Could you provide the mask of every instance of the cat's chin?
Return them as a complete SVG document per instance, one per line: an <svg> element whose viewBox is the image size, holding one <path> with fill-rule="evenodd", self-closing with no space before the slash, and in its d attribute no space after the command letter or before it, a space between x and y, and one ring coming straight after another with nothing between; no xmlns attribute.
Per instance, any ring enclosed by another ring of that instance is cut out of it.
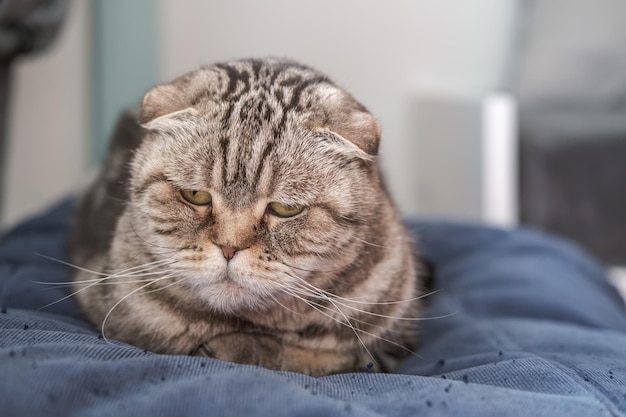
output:
<svg viewBox="0 0 626 417"><path fill-rule="evenodd" d="M272 294L274 291L266 285L262 285L259 280L247 274L240 274L228 268L218 275L204 276L200 274L191 281L193 294L212 309L222 314L235 315L242 311L248 311L252 310L257 311L266 309L269 304L268 299L272 301Z"/></svg>
<svg viewBox="0 0 626 417"><path fill-rule="evenodd" d="M258 296L252 295L248 289L243 287L232 280L228 279L217 283L211 284L201 296L211 308L222 314L233 315L242 310L261 308L263 304L262 300Z"/></svg>

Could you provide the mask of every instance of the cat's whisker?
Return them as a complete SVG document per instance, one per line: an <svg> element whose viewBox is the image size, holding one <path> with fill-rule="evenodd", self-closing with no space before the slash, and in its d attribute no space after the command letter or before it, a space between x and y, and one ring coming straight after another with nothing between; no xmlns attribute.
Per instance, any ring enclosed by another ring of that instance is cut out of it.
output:
<svg viewBox="0 0 626 417"><path fill-rule="evenodd" d="M456 311L438 316L420 317L407 317L386 315L365 310L337 301L336 301L339 305L347 308L362 314L393 320L406 321L415 321L413 322L422 321L437 320L451 317L459 313ZM319 299L325 299L325 296L320 296Z"/></svg>
<svg viewBox="0 0 626 417"><path fill-rule="evenodd" d="M112 286L128 284L132 284L149 282L154 281L154 278L149 278L145 279L131 280L126 280L118 282L105 282L99 283L96 285L101 285L103 286L108 285ZM164 273L160 273L161 276ZM168 272L163 272L166 273Z"/></svg>
<svg viewBox="0 0 626 417"><path fill-rule="evenodd" d="M326 296L331 297L336 300L340 300L347 303L361 304L368 305L393 305L398 304L411 303L435 294L441 290L434 290L428 293L422 294L419 296L407 299L400 300L390 301L375 302L363 301L353 298L348 298L337 295L330 292L317 287L305 280L295 275L287 273L290 277L297 279L301 283L315 291L321 293ZM372 296L365 295L358 298L363 298L370 297Z"/></svg>
<svg viewBox="0 0 626 417"><path fill-rule="evenodd" d="M351 326L352 329L360 332L397 347L416 357L420 357L417 353L402 345L394 341L373 333L372 333L360 328L355 328ZM332 308L301 297L297 297L319 312L323 314L321 311L313 306L314 305L320 308L324 308L331 311L340 311L338 307ZM351 318L352 321L358 322L369 326L378 328L387 332L394 331L385 326L372 324L366 321L355 318ZM335 319L339 323L346 325L344 322L333 317L327 314L324 314L328 317ZM306 290L302 295L312 295ZM294 293L290 295L296 297ZM331 302L327 298L326 301Z"/></svg>
<svg viewBox="0 0 626 417"><path fill-rule="evenodd" d="M105 281L109 277L105 277L98 281L75 291L74 291L67 295L53 302L46 304L38 310L42 310L72 297L103 281Z"/></svg>
<svg viewBox="0 0 626 417"><path fill-rule="evenodd" d="M72 268L78 270L89 273L93 275L102 276L107 277L112 275L111 273L107 273L96 271L81 267L75 264L52 257L40 253L34 252L35 255L43 258ZM168 259L162 259L155 261L144 264L138 265L112 274L123 274L127 272L131 272L137 269L145 268L154 265L161 265L162 263L175 262L175 261ZM42 284L47 284L47 282L40 282L34 281Z"/></svg>
<svg viewBox="0 0 626 417"><path fill-rule="evenodd" d="M388 303L384 302L377 303L357 302L336 295L318 288L303 280L301 281L315 292L315 294L311 294L311 296L334 303L360 313L377 317L395 320L410 321L421 321L441 319L450 317L458 313L454 312L439 316L425 317L407 317L386 315L369 311L351 305L348 303L353 303L371 305L382 305L395 304L419 300L425 296L435 293L436 291L411 299ZM335 301L331 301L332 298Z"/></svg>
<svg viewBox="0 0 626 417"><path fill-rule="evenodd" d="M156 275L161 276L166 273L173 273L168 268L179 261L169 260L168 262L151 265L152 263L142 265L108 275L105 279L108 281L113 279L132 278L142 278ZM99 279L93 280L74 281L75 284L103 283L103 279ZM133 281L125 279L119 282L120 283L141 282L137 280ZM112 283L107 282L104 284L116 284ZM124 271L128 271L134 269L128 273Z"/></svg>
<svg viewBox="0 0 626 417"><path fill-rule="evenodd" d="M96 285L103 286L111 286L127 284L131 284L148 282L153 279L146 279L144 280L139 280L116 282L101 282ZM70 288L74 286L70 284L54 285L54 283L41 283L44 284L51 284L51 286L47 287L46 290L53 290ZM85 281L77 283L81 284ZM87 285L86 283L82 285Z"/></svg>
<svg viewBox="0 0 626 417"><path fill-rule="evenodd" d="M327 295L343 301L348 303L368 305L394 305L410 303L420 300L433 295L439 292L441 290L434 290L428 293L422 294L418 296L411 298L399 300L389 301L379 301L375 302L365 301L359 300L361 299L371 297L371 295L365 295L355 298L348 298L337 295L321 289L317 289Z"/></svg>
<svg viewBox="0 0 626 417"><path fill-rule="evenodd" d="M123 271L117 272L110 275L111 277L120 278L137 277L141 277L161 274L162 272L166 272L165 267L169 267L174 264L180 262L176 260L171 260L168 262L164 263L147 267L142 269L138 269L127 273Z"/></svg>
<svg viewBox="0 0 626 417"><path fill-rule="evenodd" d="M360 328L351 327L352 329L372 337L383 342L393 345L399 348L416 357L420 357L417 353L403 345L394 341L376 334L372 333ZM296 297L300 299L312 308L339 323L343 325L347 325L342 321L324 313L317 308L313 307L315 306L329 310L334 312L336 310L330 307L308 300ZM374 325L365 321L353 318L351 320L374 327L384 330L387 332L393 331L384 326L380 325ZM295 296L294 294L291 295Z"/></svg>
<svg viewBox="0 0 626 417"><path fill-rule="evenodd" d="M112 313L120 304L133 295L147 287L154 284L159 281L171 278L174 274L172 273L163 277L154 279L147 283L133 290L127 294L115 303L109 310L105 316L102 323L101 328L102 335L104 340L108 341L107 336L106 338L105 331L106 323L108 319Z"/></svg>
<svg viewBox="0 0 626 417"><path fill-rule="evenodd" d="M128 201L124 199L122 199L118 197L113 196L109 194L107 194L106 197L111 200L122 203L125 205L129 204L128 203Z"/></svg>
<svg viewBox="0 0 626 417"><path fill-rule="evenodd" d="M71 288L73 286L70 284L62 284L48 283L33 281L33 283L40 284L49 284L49 286L43 290L50 291L51 291L59 289Z"/></svg>
<svg viewBox="0 0 626 417"><path fill-rule="evenodd" d="M355 327L347 316L331 299L327 299L328 303L329 301L341 315L345 320L347 324L352 330L360 343L368 355L375 364L376 362L374 357L361 337L359 333ZM361 330L363 329L358 329Z"/></svg>
<svg viewBox="0 0 626 417"><path fill-rule="evenodd" d="M110 276L114 275L117 276L137 274L140 274L146 271L149 271L166 266L169 266L179 261L171 258L164 258L158 260L138 265L122 270L113 272L109 272Z"/></svg>
<svg viewBox="0 0 626 417"><path fill-rule="evenodd" d="M120 277L120 274L112 274L99 279L94 280L89 284L53 302L47 304L39 309L42 310L72 297L96 285L99 285L108 280ZM148 271L154 269L164 266L161 261L155 261L127 269L123 271L134 270L136 273L137 268L143 268ZM71 266L75 266L73 265L67 263Z"/></svg>
<svg viewBox="0 0 626 417"><path fill-rule="evenodd" d="M303 296L312 298L318 300L325 301L329 301L326 296L313 293L305 287L297 287L292 290ZM376 325L364 320L353 317L350 320L385 330L389 330L387 326L380 325ZM319 306L327 308L333 311L335 310L328 307L318 303L315 304ZM313 303L314 301L309 300Z"/></svg>
<svg viewBox="0 0 626 417"><path fill-rule="evenodd" d="M289 311L297 315L301 315L303 313L295 311L292 309L286 306L277 299L274 295L270 293L269 296L279 305L288 311ZM285 288L280 288L280 290L288 294L289 295L293 295L288 292L287 292Z"/></svg>
<svg viewBox="0 0 626 417"><path fill-rule="evenodd" d="M365 351L372 361L376 362L373 356L360 336L358 332L362 329L356 329L349 320L345 314L343 314L338 308L337 310L344 318L347 321L345 322L323 311L321 308L325 308L335 311L326 306L322 306L308 300L293 292L285 290L288 294L302 301L321 314L342 325L348 327L352 330Z"/></svg>
<svg viewBox="0 0 626 417"><path fill-rule="evenodd" d="M341 270L342 268L331 269L327 270L317 269L308 269L300 267L295 266L288 263L281 259L278 260L278 262L290 268L306 272L325 273L337 272Z"/></svg>
<svg viewBox="0 0 626 417"><path fill-rule="evenodd" d="M89 273L93 275L103 276L107 276L108 274L99 271L95 271L90 269L84 268L66 261L55 258L39 253L35 252L34 255L38 256L51 261L67 266L74 268L74 269ZM43 282L38 282L34 281L37 283L45 283Z"/></svg>
<svg viewBox="0 0 626 417"><path fill-rule="evenodd" d="M379 305L390 305L397 304L410 303L438 293L438 292L442 290L438 289L431 292L420 295L412 298L390 301L381 301L371 302L367 300L372 298L372 294L366 294L359 296L354 296L350 298L343 297L337 296L346 301L347 302L351 302L356 304ZM334 294L330 293L332 295L336 295Z"/></svg>
<svg viewBox="0 0 626 417"><path fill-rule="evenodd" d="M177 280L161 288L153 289L155 290L146 291L145 294L147 294L165 290L175 285L182 283L185 280L183 279L179 280ZM177 274L176 274L173 276L169 278L180 278L181 276Z"/></svg>
<svg viewBox="0 0 626 417"><path fill-rule="evenodd" d="M32 281L35 283L43 285L47 285L70 286L76 284L81 285L85 285L93 283L99 283L102 285L113 285L123 283L131 283L142 282L141 280L137 280L133 281L126 280L119 282L103 282L103 280L108 280L116 278L137 278L150 276L157 275L162 275L167 270L160 270L153 272L137 272L129 274L111 274L99 279L83 280L59 282L48 282ZM143 280L144 283L147 280Z"/></svg>
<svg viewBox="0 0 626 417"><path fill-rule="evenodd" d="M373 247L379 248L383 248L383 249L387 248L386 246L373 243L356 237L353 237L353 239L360 242Z"/></svg>

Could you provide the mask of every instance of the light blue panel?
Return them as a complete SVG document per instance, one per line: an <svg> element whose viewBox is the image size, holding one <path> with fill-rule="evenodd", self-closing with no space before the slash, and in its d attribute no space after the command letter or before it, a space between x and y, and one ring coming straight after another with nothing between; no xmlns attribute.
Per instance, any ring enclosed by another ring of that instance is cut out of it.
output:
<svg viewBox="0 0 626 417"><path fill-rule="evenodd" d="M92 116L94 145L92 155L96 161L101 161L105 155L110 136L120 112L127 107L139 104L144 94L155 84L157 75L157 2L153 0L92 0L93 46L92 52L93 72L93 112Z"/></svg>

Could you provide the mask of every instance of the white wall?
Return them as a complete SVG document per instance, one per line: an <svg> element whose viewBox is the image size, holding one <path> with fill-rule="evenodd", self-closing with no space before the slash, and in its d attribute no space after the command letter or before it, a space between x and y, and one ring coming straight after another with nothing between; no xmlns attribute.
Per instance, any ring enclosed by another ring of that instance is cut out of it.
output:
<svg viewBox="0 0 626 417"><path fill-rule="evenodd" d="M247 0L160 0L160 78L165 81L204 64L236 57L273 55L294 57L325 72L367 106L379 119L383 127L382 158L389 184L401 208L407 213L416 211L417 205L411 188L414 178L411 167L415 157L408 151L415 134L411 111L416 96L439 94L477 97L501 85L512 40L515 5L515 0L393 0L384 2L379 0L319 0L308 2L288 0L251 1Z"/></svg>
<svg viewBox="0 0 626 417"><path fill-rule="evenodd" d="M88 165L90 103L89 52L89 1L73 1L62 32L48 51L36 56L22 58L13 66L12 94L9 105L8 151L5 194L3 198L3 215L1 224L5 227L26 216L41 210L84 183Z"/></svg>
<svg viewBox="0 0 626 417"><path fill-rule="evenodd" d="M414 157L411 144L416 135L411 111L419 95L478 96L500 85L510 49L515 0L340 0L295 1L291 0L159 0L159 56L158 75L162 82L204 64L235 57L273 55L293 57L324 71L350 91L378 117L384 128L382 158L391 188L404 212L414 212L417 205L412 190ZM39 211L84 183L89 172L91 67L90 1L85 0L73 1L63 32L51 49L40 56L24 59L16 64L10 126L7 184L1 225L6 226L25 216Z"/></svg>

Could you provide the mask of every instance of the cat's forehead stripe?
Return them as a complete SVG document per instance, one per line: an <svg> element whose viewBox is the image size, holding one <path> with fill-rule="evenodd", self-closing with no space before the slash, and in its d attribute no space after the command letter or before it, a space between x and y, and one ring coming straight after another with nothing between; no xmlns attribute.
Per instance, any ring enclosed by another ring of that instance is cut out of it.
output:
<svg viewBox="0 0 626 417"><path fill-rule="evenodd" d="M238 102L245 94L261 91L272 91L274 96L280 103L285 111L289 111L297 107L300 103L302 92L309 87L322 83L332 85L328 78L308 68L299 65L283 63L276 65L264 65L258 61L252 60L245 67L240 61L237 66L230 64L219 64L215 67L225 72L228 79L226 87L221 96L221 100L231 103ZM260 76L261 67L271 73L270 77ZM285 92L289 93L290 100L285 103Z"/></svg>
<svg viewBox="0 0 626 417"><path fill-rule="evenodd" d="M235 191L245 191L249 194L253 194L266 164L274 149L275 138L285 131L289 112L302 111L300 102L305 90L320 83L327 83L329 79L303 67L290 65L264 66L261 62L252 60L244 65L221 64L216 67L225 72L228 80L221 96L224 107L222 122L224 136L220 139L221 165L221 178L225 194L235 196ZM266 76L261 76L262 69L271 74L269 84Z"/></svg>

